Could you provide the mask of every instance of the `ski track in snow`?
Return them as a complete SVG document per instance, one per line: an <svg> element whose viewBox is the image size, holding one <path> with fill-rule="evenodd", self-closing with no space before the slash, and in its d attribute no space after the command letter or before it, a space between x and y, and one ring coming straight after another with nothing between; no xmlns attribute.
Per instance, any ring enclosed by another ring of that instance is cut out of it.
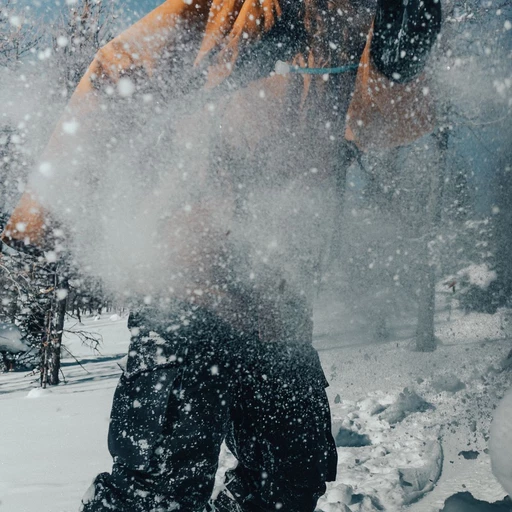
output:
<svg viewBox="0 0 512 512"><path fill-rule="evenodd" d="M494 502L506 494L491 474L489 457L484 451L493 408L510 384L510 373L495 370L510 348L509 334L502 328L502 312L495 315L463 314L455 310L448 321L446 309L441 306L437 316L437 335L442 343L433 354L420 354L411 350L414 320L408 319L392 326L390 341L374 343L365 326L332 300L325 300L317 309L315 342L330 385L328 393L332 409L334 431L341 425L370 437L373 445L361 448L339 448L338 481L328 485L328 491L318 504L326 512L343 511L342 503L351 499L346 486L351 485L353 492L376 497L390 511L438 512L446 498L455 492L469 490L478 498ZM74 327L99 332L104 340L100 354L95 354L70 334L63 342L83 365L83 369L70 356L64 359L65 384L46 390L37 390L37 377L22 372L0 374L0 436L2 442L0 461L0 512L69 512L77 510L81 497L96 474L109 469L111 464L106 442L112 396L121 371L117 363L126 353L129 336L125 319L107 314L95 321L92 317L84 319L85 325ZM407 507L403 505L404 497L397 468L424 466L428 461L431 444L441 437L444 458L441 478L431 493ZM406 386L435 406L435 410L412 414L392 428L373 409L380 404L391 405ZM456 393L434 390L432 385L436 378L454 374L466 387ZM226 468L234 462L223 449L216 489ZM458 455L463 450L479 451L477 459L467 460ZM367 504L350 505L351 512L373 509Z"/></svg>

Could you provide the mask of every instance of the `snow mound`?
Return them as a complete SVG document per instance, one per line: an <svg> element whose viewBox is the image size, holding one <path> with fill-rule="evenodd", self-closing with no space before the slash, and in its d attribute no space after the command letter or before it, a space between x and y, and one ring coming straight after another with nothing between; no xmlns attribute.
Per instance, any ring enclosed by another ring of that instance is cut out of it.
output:
<svg viewBox="0 0 512 512"><path fill-rule="evenodd" d="M115 322L115 321L119 321L121 318L118 314L114 314L109 317L109 320Z"/></svg>
<svg viewBox="0 0 512 512"><path fill-rule="evenodd" d="M38 398L42 396L45 396L51 393L51 391L47 389L39 388L34 388L27 393L27 398Z"/></svg>
<svg viewBox="0 0 512 512"><path fill-rule="evenodd" d="M489 448L493 473L507 493L512 497L512 388L501 401L494 414L490 431Z"/></svg>
<svg viewBox="0 0 512 512"><path fill-rule="evenodd" d="M399 469L400 483L403 491L404 503L409 504L421 498L425 493L430 492L441 475L443 460L443 453L441 443L437 440L431 440L426 443L424 451L425 455L423 465L419 467L407 467Z"/></svg>
<svg viewBox="0 0 512 512"><path fill-rule="evenodd" d="M22 335L20 331L17 326L13 324L0 322L0 351L12 353L26 352L29 348L22 340Z"/></svg>
<svg viewBox="0 0 512 512"><path fill-rule="evenodd" d="M338 481L328 484L327 493L319 499L318 510L325 512L343 511L358 512L378 510L399 510L404 506L417 500L432 489L440 476L443 462L443 452L437 430L426 428L411 434L411 426L424 411L430 411L434 407L406 388L396 396L383 395L371 397L355 402L341 399L332 406L333 420L333 433L335 437L348 429L359 438L371 440L371 445L361 446L350 445L338 448ZM390 419L398 421L392 425L384 417L384 413L389 410Z"/></svg>
<svg viewBox="0 0 512 512"><path fill-rule="evenodd" d="M381 418L385 420L391 425L393 425L404 420L408 415L419 412L425 412L434 409L433 405L427 402L413 391L411 391L407 388L404 388L403 392L399 394L397 400L383 411L380 416Z"/></svg>

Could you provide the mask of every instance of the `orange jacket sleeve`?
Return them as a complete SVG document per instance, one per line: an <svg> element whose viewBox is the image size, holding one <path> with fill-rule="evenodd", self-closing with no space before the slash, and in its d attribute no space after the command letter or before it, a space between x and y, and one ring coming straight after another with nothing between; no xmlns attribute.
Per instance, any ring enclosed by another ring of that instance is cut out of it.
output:
<svg viewBox="0 0 512 512"><path fill-rule="evenodd" d="M190 2L182 0L168 0L100 49L79 83L53 133L40 161L51 161L54 156L65 151L63 125L74 119L80 119L80 124L86 127L99 105L98 92L104 87L117 83L127 73L141 76L146 80L151 78L162 52L167 49L172 42L173 32L179 20L190 20L204 27L208 18L208 11L211 0L195 0ZM23 241L28 245L46 246L48 234L48 218L35 191L31 189L30 183L11 216L1 237L2 241L8 243L14 240Z"/></svg>

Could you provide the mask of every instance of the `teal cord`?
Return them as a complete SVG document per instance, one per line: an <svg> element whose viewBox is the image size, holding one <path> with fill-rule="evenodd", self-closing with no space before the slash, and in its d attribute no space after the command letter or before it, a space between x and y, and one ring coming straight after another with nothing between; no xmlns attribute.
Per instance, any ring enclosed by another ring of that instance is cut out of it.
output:
<svg viewBox="0 0 512 512"><path fill-rule="evenodd" d="M331 68L307 68L295 66L289 66L288 73L311 74L334 74L343 73L348 71L357 69L359 66L359 64L352 64L343 66Z"/></svg>

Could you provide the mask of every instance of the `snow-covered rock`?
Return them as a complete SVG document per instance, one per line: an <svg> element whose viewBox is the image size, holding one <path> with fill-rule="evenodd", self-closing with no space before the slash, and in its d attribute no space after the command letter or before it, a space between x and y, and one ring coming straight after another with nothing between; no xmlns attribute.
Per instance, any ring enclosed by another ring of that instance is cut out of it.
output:
<svg viewBox="0 0 512 512"><path fill-rule="evenodd" d="M419 412L424 412L431 409L434 409L433 405L426 401L413 391L411 391L407 388L404 388L403 392L399 394L397 400L383 411L380 415L380 418L386 420L391 425L398 423L411 414Z"/></svg>
<svg viewBox="0 0 512 512"><path fill-rule="evenodd" d="M370 438L365 434L360 434L344 427L340 426L337 433L335 436L336 447L358 447L367 446L371 444Z"/></svg>
<svg viewBox="0 0 512 512"><path fill-rule="evenodd" d="M489 446L492 468L494 474L507 493L512 497L512 388L501 401L493 416L490 432Z"/></svg>
<svg viewBox="0 0 512 512"><path fill-rule="evenodd" d="M427 443L424 453L426 454L423 465L417 466L406 467L399 469L400 483L403 491L404 503L409 504L419 499L426 493L432 490L435 484L438 480L441 474L443 463L443 453L441 443L437 440L432 440Z"/></svg>

